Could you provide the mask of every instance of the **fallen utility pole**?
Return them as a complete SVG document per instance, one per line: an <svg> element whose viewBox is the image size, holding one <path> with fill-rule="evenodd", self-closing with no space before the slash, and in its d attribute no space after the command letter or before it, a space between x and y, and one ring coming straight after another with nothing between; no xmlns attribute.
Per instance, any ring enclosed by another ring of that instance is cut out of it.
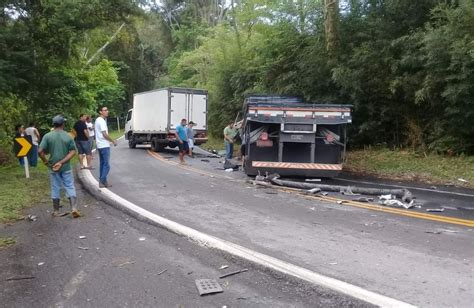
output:
<svg viewBox="0 0 474 308"><path fill-rule="evenodd" d="M401 198L402 201L408 203L413 200L413 195L409 190L405 189L390 189L368 188L362 187L350 186L350 190L354 193L369 195L382 195L391 194ZM324 191L340 192L345 190L348 186L335 185L319 184L299 182L284 180L274 178L270 181L276 185L304 189L309 189L318 188Z"/></svg>

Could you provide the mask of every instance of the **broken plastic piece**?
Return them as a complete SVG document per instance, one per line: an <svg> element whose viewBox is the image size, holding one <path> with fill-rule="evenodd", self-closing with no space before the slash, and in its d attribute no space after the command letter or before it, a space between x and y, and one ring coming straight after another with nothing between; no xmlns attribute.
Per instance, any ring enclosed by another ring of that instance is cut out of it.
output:
<svg viewBox="0 0 474 308"><path fill-rule="evenodd" d="M427 212L444 212L444 208L439 208L437 209L426 209Z"/></svg>
<svg viewBox="0 0 474 308"><path fill-rule="evenodd" d="M228 273L223 275L219 277L220 279L230 276L234 275L248 271L248 269L244 269L240 270Z"/></svg>

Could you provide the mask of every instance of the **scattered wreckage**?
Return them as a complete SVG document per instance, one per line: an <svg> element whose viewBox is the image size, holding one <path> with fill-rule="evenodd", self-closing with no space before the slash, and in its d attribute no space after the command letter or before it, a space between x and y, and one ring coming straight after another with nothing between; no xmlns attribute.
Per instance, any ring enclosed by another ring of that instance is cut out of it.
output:
<svg viewBox="0 0 474 308"><path fill-rule="evenodd" d="M281 177L277 174L272 174L264 176L258 174L252 184L268 187L286 187L304 190L306 193L313 194L320 194L325 196L329 193L326 192L337 192L347 196L373 195L378 197L379 204L382 205L396 207L401 207L408 209L415 207L419 208L421 206L415 203L415 198L411 192L407 189L397 189L375 188L336 185L320 184L279 179ZM367 202L373 202L375 198L363 197L361 196L350 201ZM401 200L397 200L398 197Z"/></svg>

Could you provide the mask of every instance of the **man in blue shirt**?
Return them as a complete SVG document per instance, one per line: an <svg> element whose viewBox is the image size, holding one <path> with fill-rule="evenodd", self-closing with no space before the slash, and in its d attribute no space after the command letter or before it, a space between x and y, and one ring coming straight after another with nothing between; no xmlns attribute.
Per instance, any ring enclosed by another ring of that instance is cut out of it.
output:
<svg viewBox="0 0 474 308"><path fill-rule="evenodd" d="M189 150L188 142L187 131L186 127L187 121L186 119L182 119L180 124L176 126L176 130L175 135L178 142L179 152L179 156L180 164L185 164L184 157L184 156Z"/></svg>

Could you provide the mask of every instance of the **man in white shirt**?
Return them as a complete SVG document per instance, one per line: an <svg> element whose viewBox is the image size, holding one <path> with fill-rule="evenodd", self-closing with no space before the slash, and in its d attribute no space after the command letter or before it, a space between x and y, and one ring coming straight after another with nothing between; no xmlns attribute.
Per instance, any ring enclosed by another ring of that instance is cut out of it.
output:
<svg viewBox="0 0 474 308"><path fill-rule="evenodd" d="M108 108L105 106L101 106L98 110L100 116L96 119L95 124L96 147L99 154L100 164L99 187L102 188L111 187L111 184L107 182L107 177L110 170L109 159L110 161L110 143L113 143L115 147L118 143L108 135L108 129L106 120L108 116Z"/></svg>
<svg viewBox="0 0 474 308"><path fill-rule="evenodd" d="M31 137L32 145L33 143L32 149L28 155L28 160L29 164L32 168L37 166L38 156L38 148L40 137L40 135L38 131L34 122L29 123L29 127L25 129L25 134Z"/></svg>

